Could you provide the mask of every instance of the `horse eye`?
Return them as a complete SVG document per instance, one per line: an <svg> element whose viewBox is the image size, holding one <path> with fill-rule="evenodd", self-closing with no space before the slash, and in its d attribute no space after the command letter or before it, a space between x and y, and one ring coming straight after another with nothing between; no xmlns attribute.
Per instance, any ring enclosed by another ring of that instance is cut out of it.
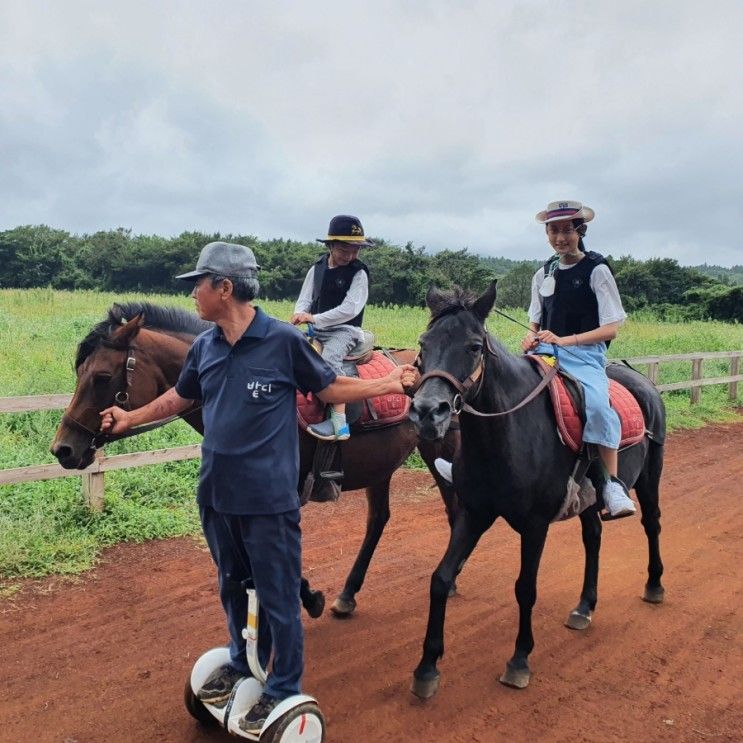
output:
<svg viewBox="0 0 743 743"><path fill-rule="evenodd" d="M476 354L480 353L482 350L482 343L476 342L478 343L473 343L469 345L468 349L473 355Z"/></svg>
<svg viewBox="0 0 743 743"><path fill-rule="evenodd" d="M106 373L99 373L94 378L94 385L101 385L108 384L112 378L112 374Z"/></svg>

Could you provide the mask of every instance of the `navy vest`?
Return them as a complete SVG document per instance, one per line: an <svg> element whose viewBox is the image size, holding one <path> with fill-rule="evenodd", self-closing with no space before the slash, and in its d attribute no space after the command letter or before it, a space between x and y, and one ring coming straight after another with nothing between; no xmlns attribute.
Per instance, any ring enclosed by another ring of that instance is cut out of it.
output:
<svg viewBox="0 0 743 743"><path fill-rule="evenodd" d="M345 298L355 275L360 270L364 270L369 275L368 267L361 261L357 259L347 265L328 269L328 255L326 254L319 259L314 265L313 297L310 310L311 314L318 314L334 308L341 304ZM358 315L344 324L361 326L364 313L363 309Z"/></svg>
<svg viewBox="0 0 743 743"><path fill-rule="evenodd" d="M550 330L556 335L561 337L590 331L600 327L597 297L590 286L590 276L596 265L609 265L602 255L593 251L588 251L583 259L571 269L565 270L555 267L552 275L556 282L555 290L552 296L542 297L542 319L540 325L542 329ZM559 259L555 256L544 264L545 277L549 275L552 265Z"/></svg>

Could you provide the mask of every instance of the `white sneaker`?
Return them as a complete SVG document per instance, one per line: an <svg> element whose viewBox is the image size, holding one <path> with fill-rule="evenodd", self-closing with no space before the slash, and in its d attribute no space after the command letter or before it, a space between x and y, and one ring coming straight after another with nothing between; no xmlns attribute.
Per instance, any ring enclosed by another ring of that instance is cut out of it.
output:
<svg viewBox="0 0 743 743"><path fill-rule="evenodd" d="M634 503L621 483L616 480L611 480L604 485L603 494L603 498L606 509L609 513L611 518L617 518L632 515L637 511Z"/></svg>
<svg viewBox="0 0 743 743"><path fill-rule="evenodd" d="M449 483L453 483L452 470L452 463L442 458L436 458L434 462L435 468L441 477Z"/></svg>

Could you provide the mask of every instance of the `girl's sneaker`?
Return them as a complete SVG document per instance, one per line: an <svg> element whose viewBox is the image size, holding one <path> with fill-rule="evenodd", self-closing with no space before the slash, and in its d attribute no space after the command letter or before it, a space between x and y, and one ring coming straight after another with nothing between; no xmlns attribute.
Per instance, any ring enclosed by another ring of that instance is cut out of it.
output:
<svg viewBox="0 0 743 743"><path fill-rule="evenodd" d="M603 498L605 507L608 512L608 519L614 519L629 516L635 514L636 510L635 504L630 497L624 484L617 478L612 477L610 481L606 483L603 489Z"/></svg>

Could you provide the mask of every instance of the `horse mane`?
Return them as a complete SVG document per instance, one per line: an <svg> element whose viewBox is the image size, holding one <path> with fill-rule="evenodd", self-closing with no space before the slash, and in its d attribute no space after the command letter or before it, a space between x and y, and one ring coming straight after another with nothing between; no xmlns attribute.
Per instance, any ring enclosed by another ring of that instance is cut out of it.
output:
<svg viewBox="0 0 743 743"><path fill-rule="evenodd" d="M456 286L450 290L438 290L426 298L431 312L431 316L427 326L428 330L438 320L444 315L453 314L462 311L472 311L474 305L478 297L474 292Z"/></svg>
<svg viewBox="0 0 743 743"><path fill-rule="evenodd" d="M164 307L145 302L114 303L108 310L106 319L95 325L85 338L81 341L78 347L75 362L76 369L101 345L109 341L111 335L116 328L140 314L145 318L143 327L169 334L181 333L195 336L211 327L212 323L203 320L196 315L180 308Z"/></svg>
<svg viewBox="0 0 743 743"><path fill-rule="evenodd" d="M426 328L430 330L437 320L446 315L453 314L463 311L474 312L474 306L479 297L476 293L455 285L451 290L437 290L427 295L427 302L432 315ZM488 330L485 326L488 340L488 347L502 361L507 360L520 362L523 357L512 354L502 343L499 339Z"/></svg>

